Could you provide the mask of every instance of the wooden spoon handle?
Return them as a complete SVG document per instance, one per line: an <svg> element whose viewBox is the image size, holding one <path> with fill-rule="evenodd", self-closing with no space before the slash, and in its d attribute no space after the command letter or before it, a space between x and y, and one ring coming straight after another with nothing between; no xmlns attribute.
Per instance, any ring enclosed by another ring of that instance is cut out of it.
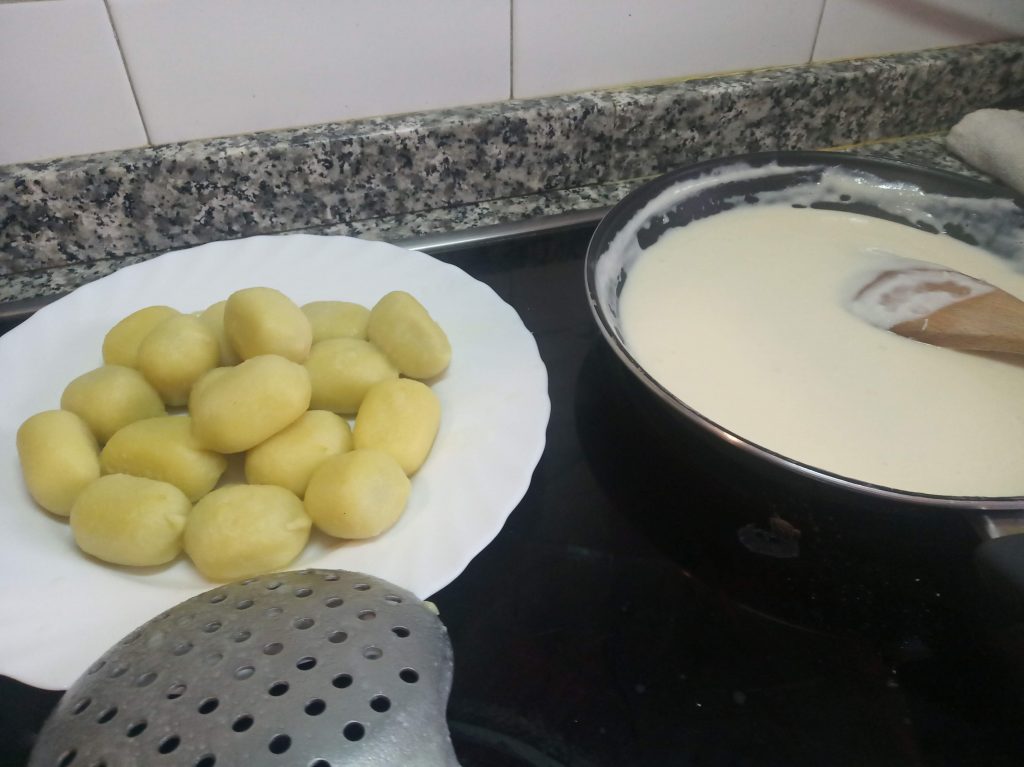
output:
<svg viewBox="0 0 1024 767"><path fill-rule="evenodd" d="M996 289L990 292L953 303L932 313L928 317L903 322L893 326L891 330L903 336L927 343L956 349L1020 354L1024 354L1024 303L1002 290Z"/></svg>

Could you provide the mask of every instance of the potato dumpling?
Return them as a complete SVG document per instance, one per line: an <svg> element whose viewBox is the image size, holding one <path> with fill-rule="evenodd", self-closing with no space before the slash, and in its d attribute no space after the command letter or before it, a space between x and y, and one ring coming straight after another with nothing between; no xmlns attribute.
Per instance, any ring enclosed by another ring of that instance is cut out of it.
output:
<svg viewBox="0 0 1024 767"><path fill-rule="evenodd" d="M98 478L80 493L71 510L70 525L76 543L83 551L102 560L119 565L142 566L160 565L173 560L181 550L182 534L192 506L188 499L179 489L168 483L120 474L112 474Z"/></svg>
<svg viewBox="0 0 1024 767"><path fill-rule="evenodd" d="M311 390L309 376L304 367L277 355L262 355L247 360L232 368L217 368L209 372L194 385L189 403L193 432L201 445L221 453L237 453L253 448L298 419L309 407Z"/></svg>
<svg viewBox="0 0 1024 767"><path fill-rule="evenodd" d="M200 319L194 316L182 314L166 320L152 329L139 346L137 367L158 392L167 405L180 406L186 403L193 384L205 373L218 365L220 357L220 348L213 331Z"/></svg>
<svg viewBox="0 0 1024 767"><path fill-rule="evenodd" d="M312 342L312 330L309 320L299 307L280 291L264 287L255 287L236 291L227 299L223 320L225 333L233 348L243 360L262 355L275 354L295 362L303 362L309 353Z"/></svg>
<svg viewBox="0 0 1024 767"><path fill-rule="evenodd" d="M380 348L395 364L403 375L419 379L427 379L438 375L448 367L452 353L450 343L444 331L431 317L425 308L411 295L402 291L394 291L382 297L372 309L367 329L367 338Z"/></svg>
<svg viewBox="0 0 1024 767"><path fill-rule="evenodd" d="M368 391L356 419L354 431L354 444L356 448L373 448L387 452L395 458L407 475L411 475L419 469L429 453L439 428L441 408L437 395L426 385L413 379L404 378L378 383Z"/></svg>
<svg viewBox="0 0 1024 767"><path fill-rule="evenodd" d="M334 413L322 410L309 410L293 423L264 442L248 451L245 457L245 477L250 484L280 485L302 498L312 472L326 459L352 449L352 433L347 421Z"/></svg>
<svg viewBox="0 0 1024 767"><path fill-rule="evenodd" d="M105 365L77 377L68 384L61 397L60 407L81 416L99 442L104 443L117 431L124 426L137 420L166 414L165 405L159 394L138 370L120 365Z"/></svg>
<svg viewBox="0 0 1024 767"><path fill-rule="evenodd" d="M102 346L102 354L104 362L109 365L121 365L129 367L136 367L138 350L141 343L151 330L164 321L179 314L177 310L167 306L158 305L143 308L127 316L111 328L105 336Z"/></svg>
<svg viewBox="0 0 1024 767"><path fill-rule="evenodd" d="M298 497L284 488L268 485L229 485L213 491L196 504L189 518L184 535L184 549L201 573L212 580L229 581L281 569L291 563L307 544L312 522Z"/></svg>
<svg viewBox="0 0 1024 767"><path fill-rule="evenodd" d="M326 340L314 345L305 364L310 377L312 390L310 407L346 414L356 413L367 391L375 384L381 381L398 378L398 370L382 352L366 340L339 338Z"/></svg>
<svg viewBox="0 0 1024 767"><path fill-rule="evenodd" d="M224 315L227 302L225 300L216 303L199 313L199 317L213 333L217 340L220 350L220 366L232 366L238 364L241 360L228 340L224 328Z"/></svg>
<svg viewBox="0 0 1024 767"><path fill-rule="evenodd" d="M301 308L311 323L314 344L324 340L335 338L353 338L365 340L370 310L359 304L342 301L317 301L305 304Z"/></svg>
<svg viewBox="0 0 1024 767"><path fill-rule="evenodd" d="M305 507L316 526L325 533L339 538L358 539L375 537L393 526L404 510L410 491L410 481L394 458L382 451L369 449L357 449L328 459L313 473L305 494Z"/></svg>
<svg viewBox="0 0 1024 767"><path fill-rule="evenodd" d="M31 416L18 429L16 437L17 449L25 481L31 497L47 511L64 516L68 515L74 502L81 490L100 476L99 450L95 437L81 418L73 413L65 410L49 410Z"/></svg>
<svg viewBox="0 0 1024 767"><path fill-rule="evenodd" d="M192 432L191 418L187 416L164 416L137 421L122 428L111 437L99 455L103 471L108 474L119 473L159 480L177 486L193 503L212 490L227 468L227 459L221 454L202 448Z"/></svg>

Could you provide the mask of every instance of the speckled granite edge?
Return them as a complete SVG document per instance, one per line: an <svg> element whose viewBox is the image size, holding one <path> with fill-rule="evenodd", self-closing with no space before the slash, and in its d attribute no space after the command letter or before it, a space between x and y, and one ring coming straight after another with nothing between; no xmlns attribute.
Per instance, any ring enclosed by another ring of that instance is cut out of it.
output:
<svg viewBox="0 0 1024 767"><path fill-rule="evenodd" d="M941 133L969 111L984 106L1019 106L1024 97L1024 40L810 66L789 68L631 88L266 133L0 168L0 302L62 292L123 265L170 249L249 235L301 231L392 239L611 204L646 177L708 157L758 150L822 148L923 133Z"/></svg>
<svg viewBox="0 0 1024 767"><path fill-rule="evenodd" d="M312 234L350 236L389 241L399 241L422 235L465 230L571 212L601 209L613 205L650 177L470 204L454 208L384 217L294 230ZM0 303L65 293L80 285L111 273L124 266L146 260L155 253L104 258L88 263L75 263L64 266L12 275L0 283ZM962 174L995 183L999 182L963 163L946 149L944 133L927 136L839 147L841 151L902 161Z"/></svg>

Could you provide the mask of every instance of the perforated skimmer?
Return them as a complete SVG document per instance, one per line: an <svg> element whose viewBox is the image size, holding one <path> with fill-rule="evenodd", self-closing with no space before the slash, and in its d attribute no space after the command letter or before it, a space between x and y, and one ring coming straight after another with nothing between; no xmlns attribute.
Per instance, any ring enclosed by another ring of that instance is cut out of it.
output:
<svg viewBox="0 0 1024 767"><path fill-rule="evenodd" d="M63 697L42 730L29 767L105 767L151 765L187 765L191 767L282 765L309 767L401 765L457 765L444 717L454 664L446 630L434 611L411 593L372 576L333 570L308 570L259 577L219 587L184 602L133 631L88 668Z"/></svg>

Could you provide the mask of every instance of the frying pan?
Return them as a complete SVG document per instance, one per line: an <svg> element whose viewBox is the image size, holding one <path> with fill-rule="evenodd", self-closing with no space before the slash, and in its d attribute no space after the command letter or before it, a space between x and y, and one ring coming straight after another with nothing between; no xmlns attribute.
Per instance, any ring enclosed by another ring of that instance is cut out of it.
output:
<svg viewBox="0 0 1024 767"><path fill-rule="evenodd" d="M961 175L906 163L835 152L796 151L759 153L715 159L670 172L639 187L604 215L589 244L585 267L585 284L590 306L603 340L624 373L633 396L663 438L671 442L696 440L721 452L749 473L739 476L784 485L801 498L801 506L814 509L813 524L819 526L826 510L849 509L841 515L847 525L871 526L870 516L895 515L925 538L941 525L965 528L953 536L972 536L973 559L1007 619L1024 616L1024 534L1024 496L991 498L924 494L883 486L840 475L781 455L721 426L669 392L635 358L624 341L618 317L618 300L635 260L666 231L741 206L780 203L868 215L931 232L941 232L1005 258L1024 258L1024 202L1003 187ZM787 538L785 521L767 537Z"/></svg>

